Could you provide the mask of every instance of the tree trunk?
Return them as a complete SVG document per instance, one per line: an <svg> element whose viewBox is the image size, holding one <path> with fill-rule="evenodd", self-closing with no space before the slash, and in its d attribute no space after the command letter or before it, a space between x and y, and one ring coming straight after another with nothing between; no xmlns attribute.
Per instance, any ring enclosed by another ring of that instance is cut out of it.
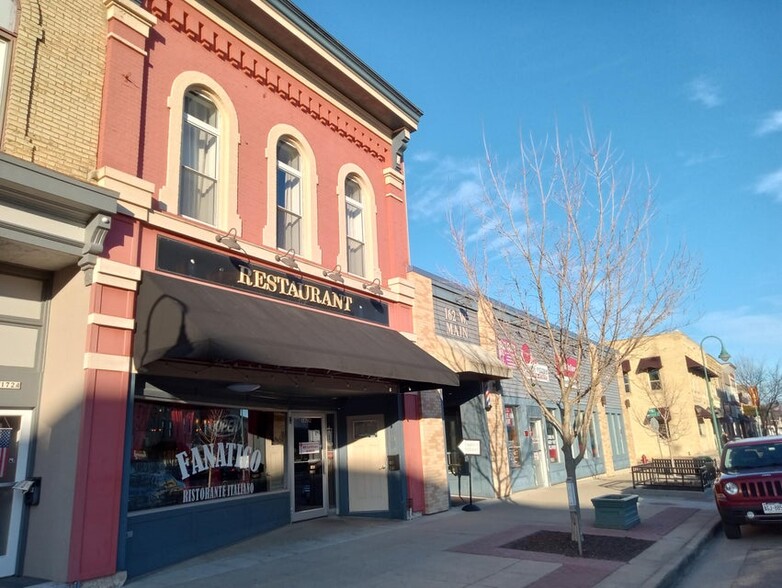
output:
<svg viewBox="0 0 782 588"><path fill-rule="evenodd" d="M580 502L578 494L576 470L579 460L573 457L572 452L572 445L566 445L562 447L564 456L566 473L566 484L571 525L571 540L578 543L578 548L579 556L583 555L582 547L583 541L583 535L582 531Z"/></svg>

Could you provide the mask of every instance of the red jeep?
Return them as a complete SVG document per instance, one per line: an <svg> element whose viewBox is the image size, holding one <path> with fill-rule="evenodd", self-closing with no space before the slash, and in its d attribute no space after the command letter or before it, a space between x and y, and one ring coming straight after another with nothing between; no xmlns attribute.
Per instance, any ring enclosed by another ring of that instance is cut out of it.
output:
<svg viewBox="0 0 782 588"><path fill-rule="evenodd" d="M782 523L782 436L775 436L734 440L727 443L723 448L720 472L714 484L714 493L717 507L722 519L723 530L727 538L734 539L741 538L741 524L759 524Z"/></svg>

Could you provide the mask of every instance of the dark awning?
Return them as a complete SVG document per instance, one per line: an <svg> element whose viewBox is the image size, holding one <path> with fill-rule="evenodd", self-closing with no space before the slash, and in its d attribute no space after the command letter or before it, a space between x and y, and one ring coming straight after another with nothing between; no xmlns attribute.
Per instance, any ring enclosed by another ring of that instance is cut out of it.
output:
<svg viewBox="0 0 782 588"><path fill-rule="evenodd" d="M395 381L418 389L460 385L457 375L396 331L344 318L161 275L144 272L137 301L137 331L135 340L134 359L138 370L159 360L181 360L224 364L232 362L371 377Z"/></svg>
<svg viewBox="0 0 782 588"><path fill-rule="evenodd" d="M687 370L694 374L704 378L704 369L702 364L694 360L687 356L685 356ZM707 368L706 372L707 371L709 378L715 378L719 375Z"/></svg>
<svg viewBox="0 0 782 588"><path fill-rule="evenodd" d="M640 359L636 372L640 373L655 369L662 369L662 364L661 360L659 356L654 356Z"/></svg>
<svg viewBox="0 0 782 588"><path fill-rule="evenodd" d="M701 406L697 405L694 406L697 417L705 419L710 419L711 417L711 412L707 409ZM716 413L716 408L715 411Z"/></svg>

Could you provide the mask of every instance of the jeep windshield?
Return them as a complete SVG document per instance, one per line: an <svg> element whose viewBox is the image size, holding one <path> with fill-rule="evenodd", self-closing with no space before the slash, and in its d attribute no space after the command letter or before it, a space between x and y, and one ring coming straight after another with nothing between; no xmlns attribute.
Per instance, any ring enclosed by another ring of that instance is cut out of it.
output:
<svg viewBox="0 0 782 588"><path fill-rule="evenodd" d="M782 467L782 441L760 444L756 444L731 448L726 449L724 460L724 468L730 470L742 470L775 467Z"/></svg>

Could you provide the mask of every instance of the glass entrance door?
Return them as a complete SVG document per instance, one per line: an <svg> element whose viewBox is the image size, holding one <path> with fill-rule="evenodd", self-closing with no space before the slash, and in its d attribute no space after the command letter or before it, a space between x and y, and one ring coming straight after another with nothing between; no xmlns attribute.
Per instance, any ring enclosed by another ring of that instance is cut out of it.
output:
<svg viewBox="0 0 782 588"><path fill-rule="evenodd" d="M0 577L13 576L16 572L24 498L24 493L18 489L14 489L14 484L25 479L29 446L31 415L30 411L10 410L0 410Z"/></svg>
<svg viewBox="0 0 782 588"><path fill-rule="evenodd" d="M326 438L325 423L325 415L319 414L293 414L291 420L290 431L293 463L291 468L294 477L292 491L292 521L298 521L327 515L328 503L328 469L325 462L324 442Z"/></svg>

